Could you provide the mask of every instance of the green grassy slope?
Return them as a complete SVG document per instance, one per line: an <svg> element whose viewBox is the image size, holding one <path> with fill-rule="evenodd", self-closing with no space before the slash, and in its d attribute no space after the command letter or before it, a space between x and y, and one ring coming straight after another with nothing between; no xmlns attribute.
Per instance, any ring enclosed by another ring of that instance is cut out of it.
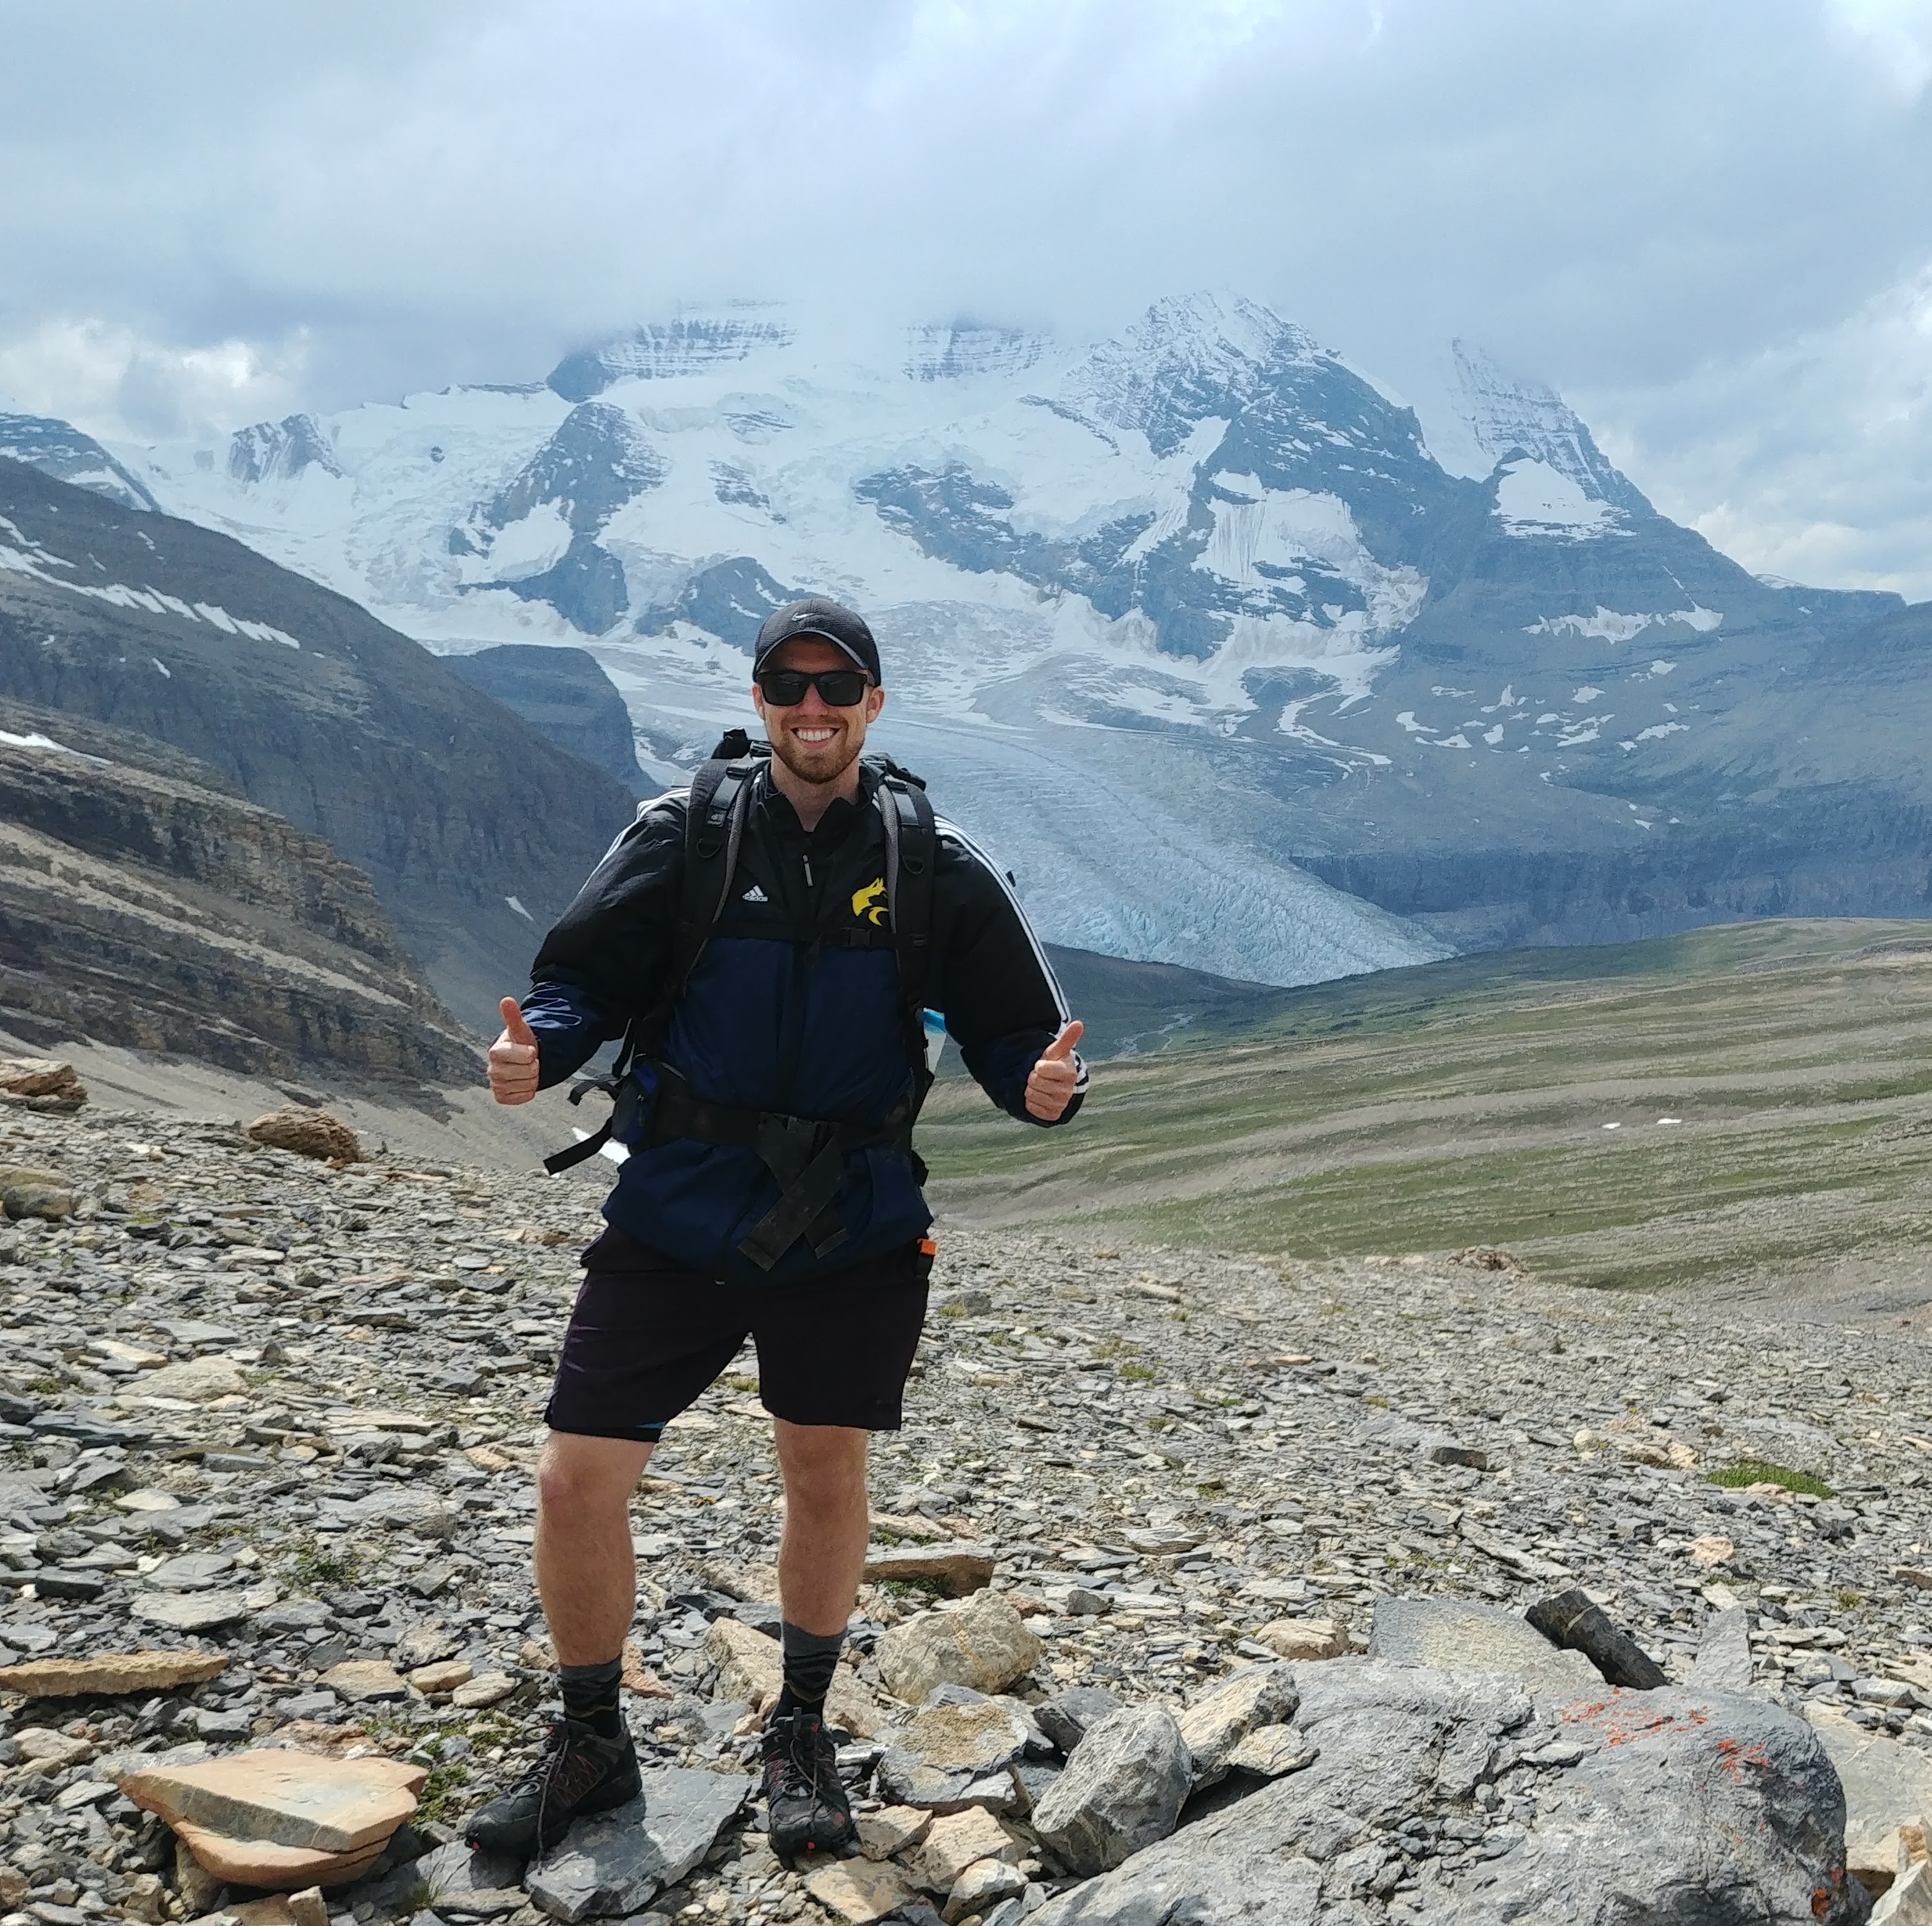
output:
<svg viewBox="0 0 1932 1926"><path fill-rule="evenodd" d="M936 1091L920 1131L941 1212L965 1223L1085 1223L1096 1232L1318 1257L1508 1245L1545 1276L1634 1288L1778 1276L1798 1288L1808 1266L1841 1265L1852 1254L1916 1254L1932 1229L1932 924L1845 921L1730 925L1639 945L1478 956L1297 990L1240 1044L1101 1064L1082 1117L1052 1136L1018 1129L957 1083Z"/></svg>

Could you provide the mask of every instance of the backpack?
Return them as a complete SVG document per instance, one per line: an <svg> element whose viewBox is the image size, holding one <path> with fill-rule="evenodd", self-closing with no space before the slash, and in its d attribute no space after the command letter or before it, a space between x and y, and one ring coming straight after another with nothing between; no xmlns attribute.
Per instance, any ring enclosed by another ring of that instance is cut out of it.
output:
<svg viewBox="0 0 1932 1926"><path fill-rule="evenodd" d="M733 729L692 779L687 804L683 876L670 955L657 998L629 1026L610 1074L578 1080L568 1093L572 1105L594 1089L613 1098L612 1115L593 1135L543 1160L552 1175L590 1159L610 1139L638 1146L680 1136L755 1150L780 1183L780 1199L740 1249L767 1269L801 1233L822 1257L846 1238L830 1207L850 1151L878 1146L898 1149L910 1157L920 1182L926 1173L910 1146L911 1128L933 1080L927 1056L924 995L928 972L938 837L934 815L920 779L886 756L866 757L885 835L887 920L897 964L902 1026L913 1074L909 1094L878 1130L700 1103L674 1069L656 1060L691 977L728 901L756 780L770 758L770 747Z"/></svg>

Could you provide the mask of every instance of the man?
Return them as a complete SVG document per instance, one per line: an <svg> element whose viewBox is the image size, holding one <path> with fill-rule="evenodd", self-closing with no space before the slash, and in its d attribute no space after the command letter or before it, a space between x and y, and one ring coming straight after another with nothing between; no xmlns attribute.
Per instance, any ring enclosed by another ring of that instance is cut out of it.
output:
<svg viewBox="0 0 1932 1926"><path fill-rule="evenodd" d="M859 1585L868 1538L867 1435L893 1428L922 1323L932 1248L909 1121L926 1083L920 1013L901 993L901 957L915 933L894 930L896 870L922 862L895 837L931 830L930 921L915 1002L940 1010L970 1071L1014 1116L1050 1126L1072 1116L1085 1086L1078 1038L1051 971L1004 878L961 832L915 810L909 783L860 756L885 699L875 640L856 613L815 598L776 611L756 639L752 702L770 738L770 759L743 777L736 825L712 832L712 791L673 792L641 810L542 945L523 1005L506 998L488 1074L496 1101L518 1104L576 1071L606 1039L655 1028L626 1128L634 1148L610 1197L562 1346L538 1473L537 1585L559 1661L563 1709L540 1763L470 1822L473 1844L528 1855L554 1843L573 1819L635 1797L640 1773L619 1704L620 1656L635 1597L627 1502L667 1422L698 1397L752 1335L787 1498L778 1562L784 1681L762 1741L772 1847L784 1857L838 1850L854 1832L822 1714ZM694 963L686 879L731 858ZM900 801L914 828L894 831Z"/></svg>

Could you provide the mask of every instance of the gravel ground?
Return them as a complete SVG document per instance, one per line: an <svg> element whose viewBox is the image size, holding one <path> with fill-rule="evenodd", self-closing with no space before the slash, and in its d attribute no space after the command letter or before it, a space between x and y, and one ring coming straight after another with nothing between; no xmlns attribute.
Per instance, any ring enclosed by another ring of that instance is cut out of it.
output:
<svg viewBox="0 0 1932 1926"><path fill-rule="evenodd" d="M1087 1683L1178 1705L1234 1665L1272 1655L1253 1634L1279 1619L1332 1618L1363 1643L1376 1598L1443 1594L1513 1605L1581 1583L1678 1678L1713 1607L1748 1606L1760 1685L1932 1748L1932 1526L1924 1495L1932 1439L1922 1346L1840 1328L1701 1315L1689 1304L1544 1286L1496 1253L1395 1255L1318 1264L1017 1234L945 1234L904 1430L875 1447L873 1497L882 1542L971 1538L996 1550L996 1579L1046 1643L1030 1691ZM86 1198L74 1220L0 1226L0 1661L192 1645L231 1655L218 1679L173 1697L8 1704L0 1719L0 1900L40 1926L200 1913L213 1895L181 1890L170 1839L99 1780L96 1754L197 1739L220 1751L277 1735L338 1751L367 1745L433 1763L424 1828L453 1826L534 1747L548 1673L528 1572L538 1415L599 1193L596 1184L379 1161L338 1169L251 1145L231 1128L129 1113L0 1113L0 1162L51 1170ZM769 1601L781 1503L750 1352L668 1435L634 1509L643 1587L635 1655L663 1694L631 1700L646 1764L738 1764L749 1748L704 1647L710 1617ZM659 1910L693 1919L819 1916L753 1829L734 1828ZM366 1700L320 1679L337 1664L467 1661L466 1685ZM868 1685L877 1637L926 1602L902 1587L867 1587L848 1655ZM1832 1496L1718 1487L1707 1474L1744 1460L1810 1472ZM410 1916L410 1888L392 1878L332 1896L339 1917ZM85 1753L54 1771L23 1757L17 1734L52 1727Z"/></svg>

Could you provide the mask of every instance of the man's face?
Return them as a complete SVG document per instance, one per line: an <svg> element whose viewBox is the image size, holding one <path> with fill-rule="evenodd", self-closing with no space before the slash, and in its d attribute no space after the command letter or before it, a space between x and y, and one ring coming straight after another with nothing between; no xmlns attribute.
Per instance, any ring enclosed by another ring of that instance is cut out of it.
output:
<svg viewBox="0 0 1932 1926"><path fill-rule="evenodd" d="M769 702L754 683L752 693L754 708L766 727L775 754L788 770L806 782L819 785L836 781L861 754L867 727L884 708L884 691L876 685L867 687L860 703L839 708L826 705L815 686L808 686L802 701L784 707ZM853 668L849 657L828 640L801 637L787 642L766 658L765 666L812 672Z"/></svg>

